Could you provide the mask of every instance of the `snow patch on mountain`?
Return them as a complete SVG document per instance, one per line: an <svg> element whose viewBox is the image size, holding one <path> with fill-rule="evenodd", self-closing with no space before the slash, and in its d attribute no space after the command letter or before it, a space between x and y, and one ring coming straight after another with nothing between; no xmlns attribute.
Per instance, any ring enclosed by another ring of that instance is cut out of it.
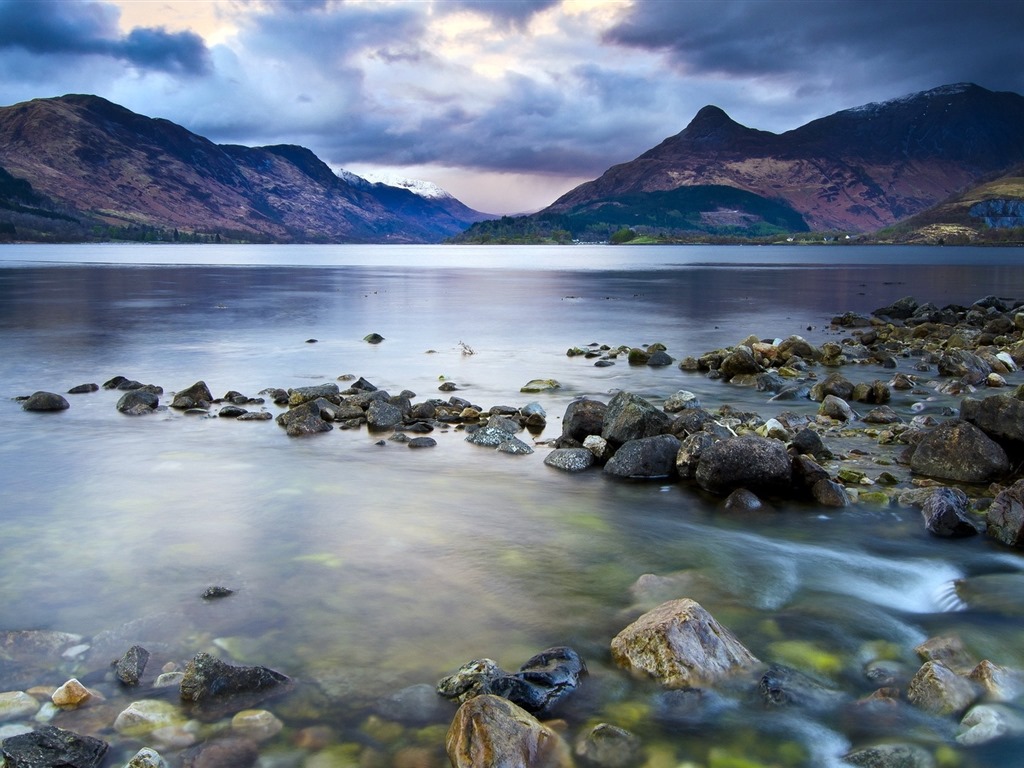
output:
<svg viewBox="0 0 1024 768"><path fill-rule="evenodd" d="M882 102L874 102L844 110L840 114L846 113L853 114L869 114L881 112L896 105L930 101L931 99L947 97L961 94L977 86L970 83L958 83L942 86L926 91L913 93Z"/></svg>
<svg viewBox="0 0 1024 768"><path fill-rule="evenodd" d="M354 186L363 188L377 184L404 189L426 199L451 199L452 195L437 185L431 182L406 178L384 172L371 172L362 177L344 169L340 169L338 175L348 183Z"/></svg>

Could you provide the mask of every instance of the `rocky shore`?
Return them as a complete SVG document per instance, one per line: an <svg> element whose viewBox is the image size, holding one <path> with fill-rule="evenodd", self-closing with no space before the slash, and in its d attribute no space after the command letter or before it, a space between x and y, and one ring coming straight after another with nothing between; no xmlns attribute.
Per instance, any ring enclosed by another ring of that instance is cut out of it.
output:
<svg viewBox="0 0 1024 768"><path fill-rule="evenodd" d="M389 393L362 379L215 397L201 380L166 399L162 388L120 376L58 394L41 391L19 399L25 411L66 411L77 397L103 389L118 391L117 411L127 418L168 411L198 418L274 421L288 438L303 439L324 432L367 428L387 444L443 450L442 434L512 456L544 451L547 471L601 472L612 482L678 483L729 513L837 511L854 506L918 508L923 529L943 540L985 535L1009 552L1024 546L1024 386L1012 386L1024 358L1024 303L989 296L968 307L937 307L908 297L867 316L847 312L832 319L833 340L817 346L800 337L748 337L734 346L676 360L661 344L641 349L599 345L569 348L568 355L597 365L668 366L721 382L722 404L705 403L685 388L658 402L624 390L607 400L574 399L562 414L560 434L546 437L549 417L540 402L482 407L442 386L440 396L417 401L414 392ZM140 644L138 633L121 632L113 659L96 654L97 638L12 630L0 633L0 746L8 766L270 766L458 766L660 766L658 754L636 722L597 720L587 710L588 664L575 649L561 646L541 651L512 673L483 655L443 679L362 702L366 718L360 736L338 742L304 721L323 686L262 667L229 664L201 647L187 660ZM680 592L622 628L606 648L611 664L655 690L653 710L662 724L702 723L724 706L814 710L846 733L857 734L859 723L891 720L892 741L855 747L843 759L848 765L886 768L952 765L948 750L1024 736L1024 672L1004 666L999 658L977 658L955 636L937 636L910 649L921 661L917 669L901 668L881 650L862 659L862 678L852 691L822 680L813 662L758 658L700 603ZM726 403L737 387L763 394L763 412L740 411ZM521 387L531 397L558 388L558 382L539 378ZM899 736L922 729L950 733L945 742ZM214 587L197 600L233 600L230 589ZM712 757L706 768L763 763ZM107 753L111 738L118 743L116 762ZM282 731L291 747L275 753ZM786 764L806 765L806 754ZM281 696L279 707L259 708ZM55 681L57 671L75 673Z"/></svg>

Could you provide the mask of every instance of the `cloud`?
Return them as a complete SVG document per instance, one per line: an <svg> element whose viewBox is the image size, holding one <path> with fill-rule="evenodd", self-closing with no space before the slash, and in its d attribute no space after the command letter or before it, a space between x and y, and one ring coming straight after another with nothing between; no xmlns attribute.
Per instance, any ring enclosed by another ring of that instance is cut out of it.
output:
<svg viewBox="0 0 1024 768"><path fill-rule="evenodd" d="M512 26L522 27L536 14L559 5L562 0L452 0L442 5L453 8L459 8L471 11Z"/></svg>
<svg viewBox="0 0 1024 768"><path fill-rule="evenodd" d="M713 77L786 83L794 94L808 96L831 88L855 93L887 86L899 93L953 82L974 81L985 87L1021 89L1024 79L1019 63L1019 38L1008 31L1024 28L1024 5L1017 0L989 0L981 5L973 0L902 0L890 3L837 0L806 2L799 0L694 0L684 3L666 3L641 0L603 36L606 43L666 54L677 71L689 77Z"/></svg>
<svg viewBox="0 0 1024 768"><path fill-rule="evenodd" d="M136 28L123 36L118 29L119 11L114 5L97 2L34 2L30 0L0 0L0 50L17 49L40 56L105 57L122 61L141 70L152 70L190 75L201 75L210 72L209 53L201 37L192 32L169 33L162 27Z"/></svg>

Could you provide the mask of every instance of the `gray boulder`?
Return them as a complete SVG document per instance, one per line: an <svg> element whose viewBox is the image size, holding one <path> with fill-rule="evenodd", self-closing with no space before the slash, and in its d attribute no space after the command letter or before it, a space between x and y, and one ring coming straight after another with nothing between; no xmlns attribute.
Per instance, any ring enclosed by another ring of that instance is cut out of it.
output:
<svg viewBox="0 0 1024 768"><path fill-rule="evenodd" d="M738 345L721 362L719 369L723 379L729 380L736 376L744 374L757 374L762 370L757 363L752 351L748 346Z"/></svg>
<svg viewBox="0 0 1024 768"><path fill-rule="evenodd" d="M928 661L919 670L909 684L907 690L907 699L920 709L931 714L943 716L963 713L977 698L979 691L970 681L958 675L942 663L935 661Z"/></svg>
<svg viewBox="0 0 1024 768"><path fill-rule="evenodd" d="M301 436L331 431L334 427L324 419L324 412L333 415L335 407L333 403L323 399L316 399L290 409L277 417L276 421L278 425L284 428L289 436Z"/></svg>
<svg viewBox="0 0 1024 768"><path fill-rule="evenodd" d="M588 435L600 435L608 406L597 400L583 399L571 402L567 407L563 418L561 442L573 441L577 448ZM568 444L561 447L570 447Z"/></svg>
<svg viewBox="0 0 1024 768"><path fill-rule="evenodd" d="M1024 547L1024 480L1019 480L1011 486L999 492L987 510L987 535L1006 545L1014 547Z"/></svg>
<svg viewBox="0 0 1024 768"><path fill-rule="evenodd" d="M833 373L813 386L809 393L810 399L819 402L823 401L827 395L833 395L843 400L848 400L852 397L854 389L854 384L840 374Z"/></svg>
<svg viewBox="0 0 1024 768"><path fill-rule="evenodd" d="M717 436L707 432L697 432L691 434L682 441L676 457L676 471L679 477L686 479L692 478L699 464L700 458L705 450L721 439Z"/></svg>
<svg viewBox="0 0 1024 768"><path fill-rule="evenodd" d="M1005 451L979 428L967 422L952 420L940 425L924 435L915 448L910 460L910 466L914 472L937 478L961 482L978 483L989 482L1006 474L1010 468L1009 460Z"/></svg>
<svg viewBox="0 0 1024 768"><path fill-rule="evenodd" d="M824 397L819 408L819 414L840 421L846 422L855 420L856 416L851 407L845 400L830 394Z"/></svg>
<svg viewBox="0 0 1024 768"><path fill-rule="evenodd" d="M770 495L786 490L790 487L792 476L791 462L784 443L774 439L747 435L717 442L702 451L695 474L695 480L703 489L715 494L726 494L738 488L746 488L759 495Z"/></svg>
<svg viewBox="0 0 1024 768"><path fill-rule="evenodd" d="M560 448L552 451L545 457L544 464L567 472L579 472L588 469L594 465L596 461L595 455L589 450L585 448Z"/></svg>
<svg viewBox="0 0 1024 768"><path fill-rule="evenodd" d="M121 413L133 416L151 413L157 409L159 405L159 397L151 392L139 389L127 391L118 401L115 408Z"/></svg>
<svg viewBox="0 0 1024 768"><path fill-rule="evenodd" d="M214 398L208 387L204 381L198 381L186 389L176 393L171 403L171 407L176 409L203 408L208 407L213 402Z"/></svg>
<svg viewBox="0 0 1024 768"><path fill-rule="evenodd" d="M37 391L23 401L22 406L23 410L40 412L57 411L65 410L70 407L68 402L62 395L44 391Z"/></svg>
<svg viewBox="0 0 1024 768"><path fill-rule="evenodd" d="M134 645L115 663L115 675L122 684L129 686L138 686L150 657L150 653L140 645Z"/></svg>
<svg viewBox="0 0 1024 768"><path fill-rule="evenodd" d="M109 745L101 740L48 725L43 725L30 732L9 737L3 740L0 752L5 759L6 768L96 768L103 764Z"/></svg>
<svg viewBox="0 0 1024 768"><path fill-rule="evenodd" d="M267 696L287 690L291 683L290 678L264 666L237 666L229 664L207 653L199 653L186 665L180 685L180 696L183 702L191 702L198 714L208 714L216 717L232 709L245 709Z"/></svg>
<svg viewBox="0 0 1024 768"><path fill-rule="evenodd" d="M960 418L980 428L988 435L998 440L1006 440L1024 444L1024 388L1019 388L1012 393L991 396L980 400L966 397L960 404Z"/></svg>
<svg viewBox="0 0 1024 768"><path fill-rule="evenodd" d="M732 634L695 601L685 598L667 602L646 613L619 633L611 642L612 658L617 665L632 672L654 678L665 688L705 687L760 663Z"/></svg>
<svg viewBox="0 0 1024 768"><path fill-rule="evenodd" d="M926 529L931 533L940 537L957 538L977 535L978 529L969 519L968 507L969 501L967 495L959 488L936 488L925 500L922 511Z"/></svg>
<svg viewBox="0 0 1024 768"><path fill-rule="evenodd" d="M938 363L938 374L945 376L950 376L962 379L966 379L967 383L976 384L982 381L992 372L992 368L985 360L975 353L965 349L956 349L942 355Z"/></svg>
<svg viewBox="0 0 1024 768"><path fill-rule="evenodd" d="M676 460L680 447L680 441L674 435L664 434L629 441L622 445L604 466L604 472L609 475L625 478L662 478L674 475L676 468Z"/></svg>
<svg viewBox="0 0 1024 768"><path fill-rule="evenodd" d="M609 402L600 433L608 442L615 446L620 446L629 441L661 434L668 431L672 418L666 413L658 409L646 400L632 393L620 392Z"/></svg>
<svg viewBox="0 0 1024 768"><path fill-rule="evenodd" d="M288 390L288 404L293 407L321 398L330 399L337 399L340 393L338 385L333 383L325 383L325 384L296 388Z"/></svg>
<svg viewBox="0 0 1024 768"><path fill-rule="evenodd" d="M372 400L366 410L367 429L379 431L392 429L401 423L403 419L401 408L384 400Z"/></svg>

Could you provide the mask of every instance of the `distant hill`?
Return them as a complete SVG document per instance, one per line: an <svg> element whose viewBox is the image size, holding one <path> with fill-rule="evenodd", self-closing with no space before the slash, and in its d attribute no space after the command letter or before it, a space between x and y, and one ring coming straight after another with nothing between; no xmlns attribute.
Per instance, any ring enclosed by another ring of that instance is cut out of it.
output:
<svg viewBox="0 0 1024 768"><path fill-rule="evenodd" d="M605 239L625 227L653 236L732 235L760 236L787 230L869 234L919 213L986 178L1024 163L1024 96L992 92L972 84L956 84L839 112L779 135L742 126L715 105L702 108L684 130L631 161L611 167L603 175L568 192L545 209L531 216L474 225L460 240L516 239L518 231L523 239ZM733 198L724 197L723 188L737 191Z"/></svg>
<svg viewBox="0 0 1024 768"><path fill-rule="evenodd" d="M437 242L486 217L448 196L423 196L409 189L371 183L349 175L341 177L306 148L292 145L257 147L218 145L167 120L144 117L94 95L69 95L57 98L40 99L0 108L0 239L67 240L92 239L221 240L267 242Z"/></svg>

